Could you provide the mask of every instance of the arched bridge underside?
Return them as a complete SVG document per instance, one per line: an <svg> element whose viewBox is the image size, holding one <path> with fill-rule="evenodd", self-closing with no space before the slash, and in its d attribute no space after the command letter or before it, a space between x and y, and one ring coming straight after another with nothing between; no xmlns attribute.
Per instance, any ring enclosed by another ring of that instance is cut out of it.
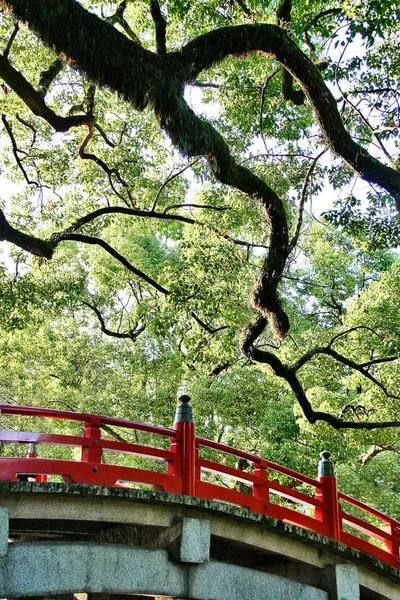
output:
<svg viewBox="0 0 400 600"><path fill-rule="evenodd" d="M192 497L152 491L73 484L27 482L1 482L0 487L0 598L58 598L62 600L110 600L128 595L135 599L246 600L395 600L400 598L400 571L368 555L308 530L239 508L221 503Z"/></svg>

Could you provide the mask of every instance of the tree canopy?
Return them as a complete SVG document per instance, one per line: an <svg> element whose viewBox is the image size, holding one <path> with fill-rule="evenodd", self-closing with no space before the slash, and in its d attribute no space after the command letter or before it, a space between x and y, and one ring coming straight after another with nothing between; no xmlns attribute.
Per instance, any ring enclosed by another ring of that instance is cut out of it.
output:
<svg viewBox="0 0 400 600"><path fill-rule="evenodd" d="M373 457L393 489L395 465L382 462L382 456L399 454L399 261L396 251L400 235L399 106L400 65L397 52L400 10L392 0L270 1L99 0L2 0L0 22L1 175L15 184L11 194L3 192L0 208L0 237L9 253L1 266L1 393L3 401L42 404L170 423L177 391L183 388L194 395L203 434L245 445L256 452L270 452L300 470L299 448L315 462L322 439L336 446L337 456L367 470ZM377 472L371 467L371 482L377 482Z"/></svg>

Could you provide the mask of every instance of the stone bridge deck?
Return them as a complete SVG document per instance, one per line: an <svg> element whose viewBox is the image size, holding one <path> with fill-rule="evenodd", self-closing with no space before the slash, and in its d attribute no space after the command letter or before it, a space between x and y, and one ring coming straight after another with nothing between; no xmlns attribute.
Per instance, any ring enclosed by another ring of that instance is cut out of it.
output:
<svg viewBox="0 0 400 600"><path fill-rule="evenodd" d="M253 600L400 600L400 571L369 555L317 533L244 509L209 500L176 494L121 488L74 484L26 482L1 482L0 487L0 598L57 598L61 600L86 599L109 600L129 595L134 599Z"/></svg>

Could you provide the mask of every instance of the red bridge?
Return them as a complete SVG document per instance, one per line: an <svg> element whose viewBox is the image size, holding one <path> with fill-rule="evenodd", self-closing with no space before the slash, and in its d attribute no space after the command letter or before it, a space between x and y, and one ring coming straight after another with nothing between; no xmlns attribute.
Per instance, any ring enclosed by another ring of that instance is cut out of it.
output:
<svg viewBox="0 0 400 600"><path fill-rule="evenodd" d="M13 445L18 456L0 458L0 481L25 480L47 481L48 476L60 476L66 482L108 486L138 484L153 486L155 490L198 497L235 505L311 530L369 554L400 570L400 522L361 502L337 490L330 452L322 452L317 480L260 457L196 435L189 395L181 396L173 429L95 415L49 409L0 404L0 414L19 417L36 417L81 422L84 426L82 435L25 432L6 429L0 431L0 442ZM102 435L102 430L115 426L127 430L154 434L166 448L106 439ZM107 451L154 460L154 469L103 463L102 454ZM36 448L39 444L41 453L50 446L67 446L80 448L80 460L36 457ZM280 476L287 476L300 490L276 481ZM227 465L228 460L246 462L246 470ZM21 452L20 444L35 446ZM223 483L227 481L233 482L231 486Z"/></svg>

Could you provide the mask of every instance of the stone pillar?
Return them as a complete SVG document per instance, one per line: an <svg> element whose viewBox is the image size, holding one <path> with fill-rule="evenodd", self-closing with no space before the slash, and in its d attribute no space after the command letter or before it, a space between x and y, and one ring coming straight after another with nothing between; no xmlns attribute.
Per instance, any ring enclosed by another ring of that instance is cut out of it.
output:
<svg viewBox="0 0 400 600"><path fill-rule="evenodd" d="M329 565L326 569L327 581L327 590L329 594L329 600L360 600L360 591L358 569L356 565L350 564L337 564L333 565Z"/></svg>
<svg viewBox="0 0 400 600"><path fill-rule="evenodd" d="M0 507L0 558L7 556L8 548L9 526L8 509L4 507Z"/></svg>

